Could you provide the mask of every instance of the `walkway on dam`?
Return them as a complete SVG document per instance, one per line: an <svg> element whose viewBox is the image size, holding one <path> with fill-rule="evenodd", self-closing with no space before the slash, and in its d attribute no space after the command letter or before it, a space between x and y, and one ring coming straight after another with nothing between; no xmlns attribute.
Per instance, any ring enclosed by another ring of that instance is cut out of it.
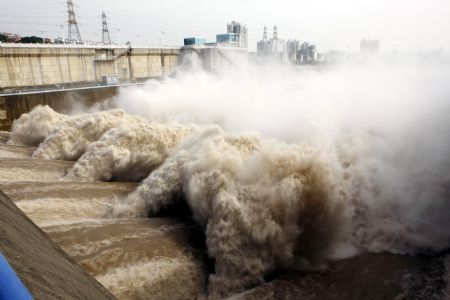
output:
<svg viewBox="0 0 450 300"><path fill-rule="evenodd" d="M0 229L0 250L36 299L112 299L116 297L120 299L193 299L205 293L206 282L210 266L203 243L201 234L196 226L187 220L170 217L131 219L108 219L108 211L118 198L128 195L137 185L133 183L105 182L84 183L58 181L74 163L67 161L44 161L30 158L34 148L6 145L9 133L0 132ZM404 255L382 254L367 254L336 262L331 262L327 268L313 272L301 272L285 271L270 275L265 284L233 297L235 299L447 299L450 262L446 257L415 257Z"/></svg>

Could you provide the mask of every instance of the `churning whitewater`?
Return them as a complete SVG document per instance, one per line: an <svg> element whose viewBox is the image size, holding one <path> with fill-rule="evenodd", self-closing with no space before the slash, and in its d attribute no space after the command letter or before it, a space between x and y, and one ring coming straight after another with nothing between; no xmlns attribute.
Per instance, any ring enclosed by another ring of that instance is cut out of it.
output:
<svg viewBox="0 0 450 300"><path fill-rule="evenodd" d="M450 207L448 147L437 147L442 159L433 161L433 167L413 161L418 158L416 152L398 154L387 151L386 144L394 145L401 142L382 132L367 131L349 132L324 144L306 141L290 144L271 138L263 138L255 133L232 133L216 125L197 125L150 121L126 113L119 109L72 116L60 115L46 106L39 106L15 122L9 144L39 145L32 157L47 159L78 160L61 180L79 181L118 180L140 181L139 186L128 196L116 199L105 213L106 218L135 218L156 214L167 206L186 200L195 220L205 232L208 255L215 259L215 270L208 278L208 293L210 298L221 298L259 284L269 272L281 268L319 268L326 260L346 257L361 252L375 252L414 253L443 250L449 247L450 228L448 219L443 215ZM424 152L428 149L417 143L415 151ZM416 169L406 175L397 173L411 169L411 162ZM118 280L117 274L109 276Z"/></svg>

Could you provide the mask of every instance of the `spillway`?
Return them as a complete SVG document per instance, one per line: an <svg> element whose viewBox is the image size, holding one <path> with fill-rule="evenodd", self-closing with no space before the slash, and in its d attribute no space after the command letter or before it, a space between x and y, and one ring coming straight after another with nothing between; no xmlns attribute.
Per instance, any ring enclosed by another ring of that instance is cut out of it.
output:
<svg viewBox="0 0 450 300"><path fill-rule="evenodd" d="M74 163L65 161L44 161L30 158L34 147L14 146L0 144L0 188L16 205L78 264L120 299L146 299L151 294L151 299L192 299L203 293L206 277L204 262L204 249L196 247L192 240L191 234L196 231L195 225L173 218L131 219L106 219L105 215L114 200L129 193L137 187L134 183L107 183L99 182L87 183L58 181Z"/></svg>
<svg viewBox="0 0 450 300"><path fill-rule="evenodd" d="M125 182L81 182L59 181L75 162L30 159L34 147L4 145L9 134L2 132L0 136L0 189L14 204L81 268L119 299L193 299L205 296L208 275L211 271L211 263L208 259L202 235L197 225L190 220L171 217L112 218L109 213L118 197L123 197L135 190L138 184ZM265 277L266 283L234 296L229 299L447 299L450 263L447 256L415 256L388 254L364 254L349 259L332 262L322 269L311 271L280 270ZM44 299L48 296L30 287L24 272L19 270L18 274L28 286L36 299ZM7 235L0 235L0 246L6 244ZM20 258L10 256L9 260L20 265ZM34 240L26 240L32 248ZM52 264L52 259L49 255L47 263Z"/></svg>

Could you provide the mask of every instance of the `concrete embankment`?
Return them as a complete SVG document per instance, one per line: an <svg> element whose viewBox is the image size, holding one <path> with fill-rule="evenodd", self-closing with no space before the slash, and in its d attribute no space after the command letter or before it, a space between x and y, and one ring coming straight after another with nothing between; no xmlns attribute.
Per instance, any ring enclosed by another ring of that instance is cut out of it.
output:
<svg viewBox="0 0 450 300"><path fill-rule="evenodd" d="M0 193L0 246L1 251L35 299L115 299L112 295L100 284L69 258L67 254L56 245L44 232L31 222L25 214L18 209L6 195Z"/></svg>
<svg viewBox="0 0 450 300"><path fill-rule="evenodd" d="M3 187L0 187L0 250L16 273L35 299L115 299L115 297L77 264L18 208L9 197L3 193ZM5 132L0 132L0 158L10 156L14 153L21 157L25 157L31 154L33 147L17 147L4 145L10 135ZM7 174L0 172L0 182L6 182L13 179ZM8 169L8 163L2 167Z"/></svg>

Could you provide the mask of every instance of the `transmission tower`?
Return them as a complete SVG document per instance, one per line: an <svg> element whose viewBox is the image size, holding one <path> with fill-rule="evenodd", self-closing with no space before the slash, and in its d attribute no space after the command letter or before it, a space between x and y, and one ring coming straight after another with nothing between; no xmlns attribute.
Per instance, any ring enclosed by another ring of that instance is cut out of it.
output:
<svg viewBox="0 0 450 300"><path fill-rule="evenodd" d="M264 26L263 41L267 41L267 30L266 26Z"/></svg>
<svg viewBox="0 0 450 300"><path fill-rule="evenodd" d="M111 41L109 31L107 25L106 19L106 15L104 11L102 13L102 43L105 44L111 44Z"/></svg>
<svg viewBox="0 0 450 300"><path fill-rule="evenodd" d="M67 2L68 8L68 38L69 42L75 41L79 43L82 43L81 35L80 34L75 16L75 14L72 0L68 0Z"/></svg>
<svg viewBox="0 0 450 300"><path fill-rule="evenodd" d="M276 40L277 40L278 36L277 27L276 25L274 26L273 39Z"/></svg>

